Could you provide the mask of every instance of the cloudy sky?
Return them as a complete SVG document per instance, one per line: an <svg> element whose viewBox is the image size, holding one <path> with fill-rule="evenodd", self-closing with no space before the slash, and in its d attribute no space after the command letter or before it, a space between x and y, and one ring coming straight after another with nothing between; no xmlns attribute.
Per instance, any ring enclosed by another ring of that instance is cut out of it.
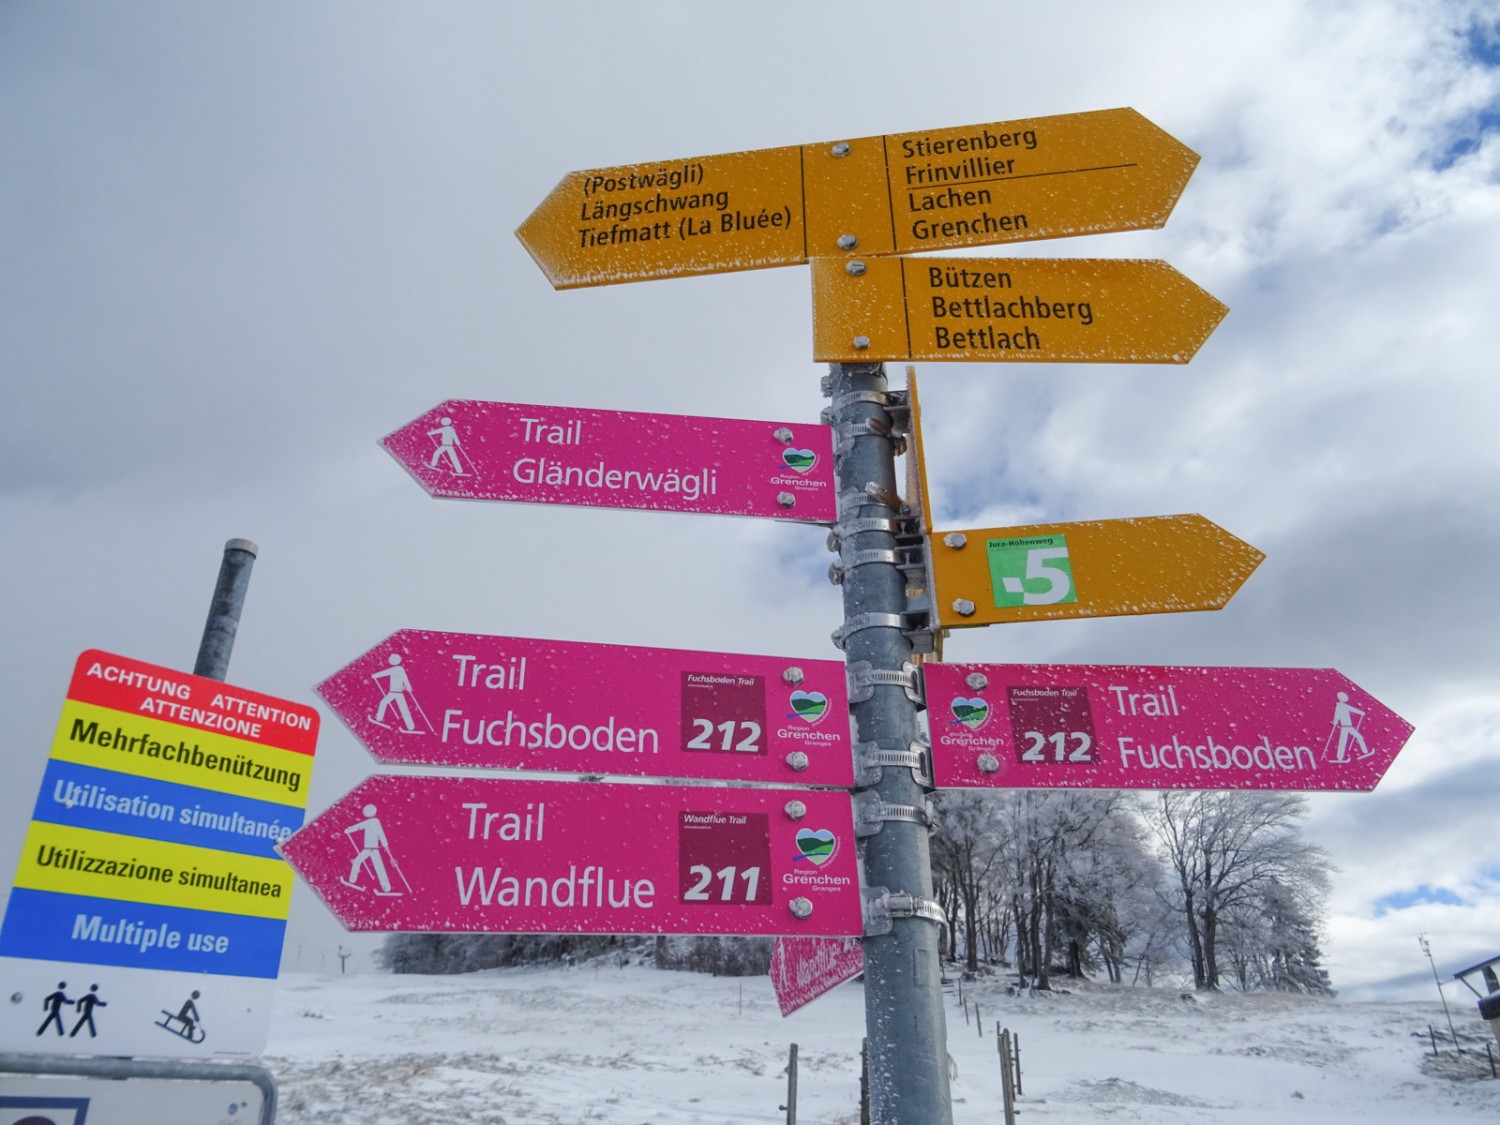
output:
<svg viewBox="0 0 1500 1125"><path fill-rule="evenodd" d="M949 640L952 661L1334 666L1415 724L1418 731L1375 794L1315 797L1308 833L1337 863L1326 956L1346 996L1431 995L1421 932L1445 972L1499 951L1500 648L1496 648L1500 349L1500 22L1479 0L1011 5L1006 3L94 4L8 0L0 15L0 620L4 777L0 864L11 870L75 656L90 646L191 669L224 540L244 536L261 546L229 679L311 704L313 685L399 627L827 658L841 609L819 528L754 520L430 500L375 442L447 397L808 422L821 410L806 267L554 292L512 233L568 170L1131 105L1202 156L1165 229L1023 245L991 253L1165 259L1232 309L1188 366L925 364L919 370L938 523L964 527L1199 512L1265 551L1268 559L1223 612L972 629ZM333 802L374 764L327 710L312 806ZM291 950L325 960L342 935L299 890Z"/></svg>

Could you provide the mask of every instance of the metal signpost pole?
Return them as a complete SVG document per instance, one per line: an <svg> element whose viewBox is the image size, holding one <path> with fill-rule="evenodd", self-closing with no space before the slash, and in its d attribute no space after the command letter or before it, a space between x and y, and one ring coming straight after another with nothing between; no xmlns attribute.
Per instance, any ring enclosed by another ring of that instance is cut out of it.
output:
<svg viewBox="0 0 1500 1125"><path fill-rule="evenodd" d="M194 674L219 681L225 680L253 564L258 552L258 546L251 541L237 538L226 542L219 574L194 669Z"/></svg>
<svg viewBox="0 0 1500 1125"><path fill-rule="evenodd" d="M887 380L880 364L833 364L829 380L839 499L838 541L846 622L839 631L851 675L851 708L857 759L885 761L878 783L856 796L864 822L864 871L867 894L889 922L889 931L865 940L866 1004L872 1119L882 1125L946 1125L952 1121L940 983L940 912L933 901L925 790L920 781L912 642L904 631L907 621L906 577L897 565L896 534L900 512L890 420L884 406Z"/></svg>

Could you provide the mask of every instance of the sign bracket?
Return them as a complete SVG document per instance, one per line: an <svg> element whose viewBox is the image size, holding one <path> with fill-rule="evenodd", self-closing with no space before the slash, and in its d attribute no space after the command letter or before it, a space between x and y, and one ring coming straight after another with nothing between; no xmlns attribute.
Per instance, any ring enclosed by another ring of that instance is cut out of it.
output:
<svg viewBox="0 0 1500 1125"><path fill-rule="evenodd" d="M856 784L861 787L877 786L882 776L882 769L886 767L902 767L911 769L914 781L919 785L930 789L933 785L933 779L930 744L914 740L905 748L884 747L878 743L858 743L855 747Z"/></svg>
<svg viewBox="0 0 1500 1125"><path fill-rule="evenodd" d="M879 834L886 822L914 823L927 828L930 833L937 831L937 823L926 807L921 806L884 803L876 791L866 790L853 795L854 819L854 828L857 838Z"/></svg>
<svg viewBox="0 0 1500 1125"><path fill-rule="evenodd" d="M864 889L864 921L866 937L882 936L892 933L894 918L920 918L943 925L947 923L946 913L938 902L904 893L893 893L884 887L869 887Z"/></svg>
<svg viewBox="0 0 1500 1125"><path fill-rule="evenodd" d="M904 662L901 669L876 669L866 660L851 662L847 668L850 702L864 702L873 697L874 685L889 685L903 688L908 699L919 706L923 705L922 684L916 665L910 662Z"/></svg>
<svg viewBox="0 0 1500 1125"><path fill-rule="evenodd" d="M912 521L906 518L865 517L844 520L835 524L828 530L827 549L838 553L844 540L850 536L866 532L885 532L897 538L915 539L920 540L921 535Z"/></svg>
<svg viewBox="0 0 1500 1125"><path fill-rule="evenodd" d="M932 636L925 612L909 612L899 614L887 613L869 613L854 615L831 634L833 642L841 651L845 650L847 640L853 634L867 629L884 627L899 629L913 645L913 651L919 653L931 652Z"/></svg>

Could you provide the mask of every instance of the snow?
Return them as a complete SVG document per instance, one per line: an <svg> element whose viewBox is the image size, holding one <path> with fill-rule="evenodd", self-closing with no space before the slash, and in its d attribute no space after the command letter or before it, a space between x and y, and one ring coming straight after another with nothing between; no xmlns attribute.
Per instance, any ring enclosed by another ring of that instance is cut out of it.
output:
<svg viewBox="0 0 1500 1125"><path fill-rule="evenodd" d="M603 960L574 967L530 967L459 976L285 974L280 982L266 1058L280 1088L279 1125L350 1122L378 1123L725 1123L785 1121L789 1045L799 1044L798 1117L800 1125L857 1125L864 985L853 981L783 1019L767 977L718 978ZM1465 1056L1439 1039L1440 1056L1433 1058L1428 1027L1447 1035L1439 1002L1361 1003L1286 995L1219 995L1085 983L1051 995L1009 995L1003 977L962 983L967 1019L955 979L944 986L955 1124L1002 1121L995 1020L1019 1036L1024 1125L1060 1122L1316 1123L1323 1125L1500 1120L1500 1081L1490 1078L1484 1045L1494 1042L1467 994L1448 998Z"/></svg>

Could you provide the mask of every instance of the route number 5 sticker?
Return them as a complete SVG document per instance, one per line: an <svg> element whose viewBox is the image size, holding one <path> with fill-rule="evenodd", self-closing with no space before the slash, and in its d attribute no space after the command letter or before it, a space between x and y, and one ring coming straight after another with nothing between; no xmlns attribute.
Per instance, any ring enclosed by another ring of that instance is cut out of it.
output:
<svg viewBox="0 0 1500 1125"><path fill-rule="evenodd" d="M1003 608L1077 603L1065 534L1048 536L985 541L995 607Z"/></svg>

